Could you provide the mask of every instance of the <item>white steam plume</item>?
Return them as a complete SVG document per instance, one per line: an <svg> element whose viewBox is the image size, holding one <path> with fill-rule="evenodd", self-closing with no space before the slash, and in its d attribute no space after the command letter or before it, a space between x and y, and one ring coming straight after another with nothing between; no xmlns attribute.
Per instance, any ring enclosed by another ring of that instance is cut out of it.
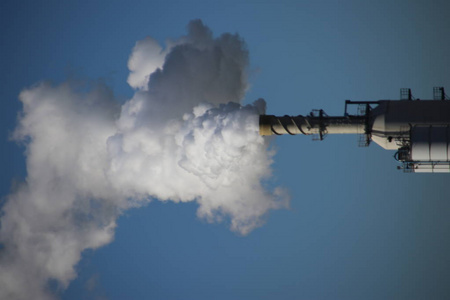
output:
<svg viewBox="0 0 450 300"><path fill-rule="evenodd" d="M164 51L157 41L150 37L146 37L145 39L138 41L133 49L132 54L128 62L128 68L130 72L127 82L133 88L146 90L148 88L149 76L155 71L163 66L165 56L168 50Z"/></svg>
<svg viewBox="0 0 450 300"><path fill-rule="evenodd" d="M244 42L236 35L224 34L215 39L207 27L197 20L189 23L187 35L164 50L150 37L137 43L128 63L130 70L129 84L136 89L135 95L120 108L109 89L100 83L88 89L70 82L55 86L48 83L42 83L23 91L19 97L24 107L13 138L26 144L27 177L25 182L15 188L7 198L2 210L0 233L0 299L53 299L54 295L47 288L49 280L55 280L64 289L76 276L75 268L84 250L97 248L112 241L117 217L126 209L146 204L152 199L180 202L196 201L199 205L198 216L213 222L229 218L231 230L244 234L261 225L261 219L271 209L287 207L288 199L282 189L267 190L261 183L271 175L272 155L265 140L258 135L258 115L264 112L265 104L262 99L243 107L240 103L247 88L246 72L248 57Z"/></svg>

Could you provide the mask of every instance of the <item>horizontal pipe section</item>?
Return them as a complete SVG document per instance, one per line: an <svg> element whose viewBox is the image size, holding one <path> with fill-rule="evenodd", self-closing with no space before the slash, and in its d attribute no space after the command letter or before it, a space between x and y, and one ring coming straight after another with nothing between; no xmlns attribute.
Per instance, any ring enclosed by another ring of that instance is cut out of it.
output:
<svg viewBox="0 0 450 300"><path fill-rule="evenodd" d="M302 134L308 135L313 134L356 134L365 132L366 117L362 116L328 117L330 116L287 116L279 117L272 115L261 115L259 127L260 129L260 135L280 135L289 134L293 135Z"/></svg>

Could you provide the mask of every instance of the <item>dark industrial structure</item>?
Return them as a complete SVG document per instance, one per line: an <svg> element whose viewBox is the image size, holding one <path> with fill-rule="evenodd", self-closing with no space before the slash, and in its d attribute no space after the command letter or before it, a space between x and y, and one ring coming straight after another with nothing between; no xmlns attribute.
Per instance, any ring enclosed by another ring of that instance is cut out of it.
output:
<svg viewBox="0 0 450 300"><path fill-rule="evenodd" d="M322 110L315 110L306 116L288 116L278 117L271 115L260 115L260 135L282 135L286 134L295 135L299 134L312 135L315 139L322 140L329 134L359 134L359 146L367 146L373 141L385 149L398 151L394 156L402 165L398 167L406 172L430 172L439 173L450 172L450 101L446 95L443 87L434 87L433 92L433 100L420 100L413 97L410 89L401 89L400 100L354 101L346 100L344 116L329 116ZM351 115L348 111L351 105L356 105L357 111Z"/></svg>

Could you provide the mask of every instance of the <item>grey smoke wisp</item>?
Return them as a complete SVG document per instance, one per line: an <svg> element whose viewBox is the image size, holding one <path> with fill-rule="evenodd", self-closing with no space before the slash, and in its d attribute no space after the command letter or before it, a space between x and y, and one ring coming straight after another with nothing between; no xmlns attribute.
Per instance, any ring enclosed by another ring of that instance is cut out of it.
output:
<svg viewBox="0 0 450 300"><path fill-rule="evenodd" d="M55 297L47 287L49 280L54 280L64 289L76 276L75 268L85 249L95 249L113 241L117 218L127 209L142 206L153 200L181 202L195 201L198 205L197 215L211 222L229 221L231 230L244 235L259 226L269 210L287 207L289 198L281 188L267 189L263 182L270 177L273 151L269 150L267 141L258 135L258 116L265 111L265 102L261 99L250 105L240 105L248 86L247 80L248 54L244 42L238 35L224 34L215 38L207 27L197 20L188 24L188 35L169 43L164 50L152 37L137 42L131 53L128 65L130 72L128 82L135 90L133 97L120 106L109 89L100 83L87 88L68 81L57 86L44 82L22 91L19 97L23 107L13 138L26 146L27 178L7 196L2 211L0 233L0 299L51 299Z"/></svg>

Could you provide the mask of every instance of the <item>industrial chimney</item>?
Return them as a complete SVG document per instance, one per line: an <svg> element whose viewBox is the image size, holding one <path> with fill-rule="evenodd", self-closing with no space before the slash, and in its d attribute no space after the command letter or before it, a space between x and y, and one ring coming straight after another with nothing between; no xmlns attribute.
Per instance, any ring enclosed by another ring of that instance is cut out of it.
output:
<svg viewBox="0 0 450 300"><path fill-rule="evenodd" d="M260 135L282 135L287 134L294 135L298 134L311 135L322 141L327 134L359 134L359 146L368 146L372 140L386 150L397 150L394 156L396 160L402 163L398 168L408 172L421 172L446 173L450 172L450 102L444 91L444 87L435 87L433 91L434 100L426 100L414 99L410 89L401 89L401 100L355 101L346 100L344 116L337 117L328 115L322 110L313 110L308 116L288 116L278 117L271 115L260 115ZM349 105L357 105L357 114L348 114Z"/></svg>

